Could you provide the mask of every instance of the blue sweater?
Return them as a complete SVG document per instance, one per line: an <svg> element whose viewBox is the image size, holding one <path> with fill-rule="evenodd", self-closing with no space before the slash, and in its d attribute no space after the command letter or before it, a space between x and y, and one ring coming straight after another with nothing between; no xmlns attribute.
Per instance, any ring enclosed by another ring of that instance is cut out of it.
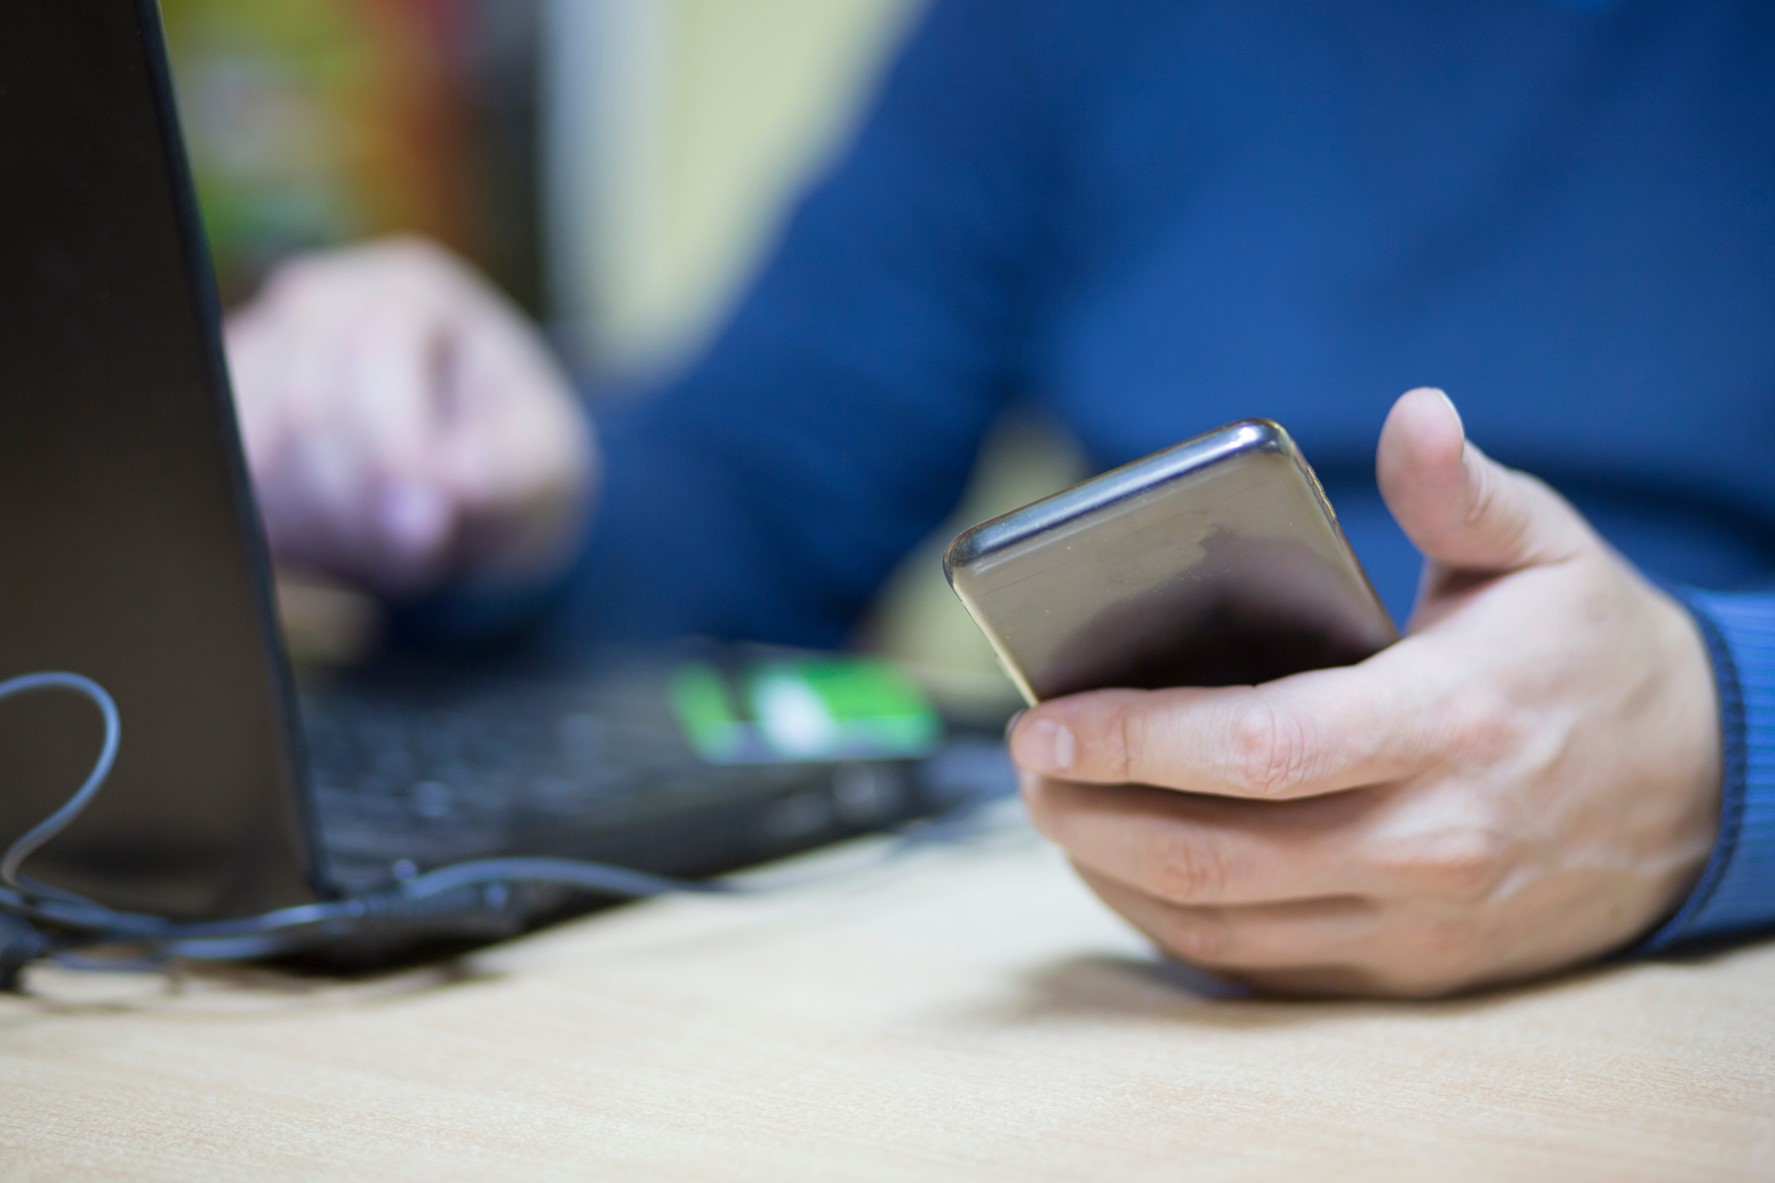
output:
<svg viewBox="0 0 1775 1183"><path fill-rule="evenodd" d="M1451 390L1476 441L1500 460L1538 473L1571 498L1625 555L1684 596L1710 643L1723 709L1727 779L1719 844L1696 892L1653 945L1775 922L1775 594L1775 426L1775 6L1764 0L1407 0L1314 4L1277 0L939 0L899 60L849 155L805 198L755 289L704 361L660 397L606 423L608 482L590 543L553 627L572 642L701 632L822 644L840 641L893 564L952 510L988 423L1013 403L1035 408L1073 431L1094 464L1108 467L1237 417L1268 416L1287 424L1320 474L1353 543L1395 614L1408 610L1420 561L1384 510L1373 480L1373 447L1390 400L1417 383Z"/></svg>

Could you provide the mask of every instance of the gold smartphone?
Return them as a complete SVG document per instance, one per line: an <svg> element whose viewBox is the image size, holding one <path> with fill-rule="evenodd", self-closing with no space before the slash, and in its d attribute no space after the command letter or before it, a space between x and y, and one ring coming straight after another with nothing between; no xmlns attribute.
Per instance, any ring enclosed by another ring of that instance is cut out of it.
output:
<svg viewBox="0 0 1775 1183"><path fill-rule="evenodd" d="M1118 468L963 532L948 546L943 563L950 585L990 642L1009 676L1029 703L1090 689L1254 684L1301 671L1358 662L1396 640L1398 632L1345 539L1323 489L1286 431L1273 421L1254 419L1231 424Z"/></svg>

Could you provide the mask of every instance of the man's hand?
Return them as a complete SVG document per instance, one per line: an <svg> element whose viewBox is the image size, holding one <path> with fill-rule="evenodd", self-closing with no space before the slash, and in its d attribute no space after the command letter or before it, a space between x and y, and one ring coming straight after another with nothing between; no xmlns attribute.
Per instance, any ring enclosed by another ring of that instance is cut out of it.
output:
<svg viewBox="0 0 1775 1183"><path fill-rule="evenodd" d="M440 248L417 240L402 240L301 259L277 270L256 300L230 317L225 335L247 454L274 553L284 561L397 597L415 595L455 576L514 581L538 578L566 560L587 506L595 465L591 431L566 378L520 313L466 266Z"/></svg>
<svg viewBox="0 0 1775 1183"><path fill-rule="evenodd" d="M1416 390L1399 399L1383 428L1377 460L1381 489L1393 514L1429 562L1407 637L1360 665L1303 674L1248 688L1089 692L1042 704L1017 720L1010 741L1036 825L1063 847L1099 896L1174 955L1274 991L1428 996L1543 973L1593 959L1641 936L1679 904L1703 866L1716 831L1721 777L1716 699L1706 649L1686 612L1608 548L1567 502L1534 478L1498 465L1465 441L1459 416L1440 391Z"/></svg>

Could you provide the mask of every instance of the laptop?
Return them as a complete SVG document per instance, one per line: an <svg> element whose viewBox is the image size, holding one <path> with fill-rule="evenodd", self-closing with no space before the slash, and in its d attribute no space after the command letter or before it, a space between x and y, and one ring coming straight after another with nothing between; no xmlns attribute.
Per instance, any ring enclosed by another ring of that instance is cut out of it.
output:
<svg viewBox="0 0 1775 1183"><path fill-rule="evenodd" d="M719 650L655 656L598 671L416 667L383 669L315 692L296 693L271 606L267 558L234 424L209 261L179 135L158 14L152 0L27 0L0 41L0 605L0 677L69 669L99 682L117 702L123 741L114 771L87 811L31 859L30 876L113 909L189 922L225 920L386 889L429 869L497 855L589 859L676 877L706 875L945 810L978 790L980 778L932 772L935 736L884 670L831 659ZM42 694L0 703L0 848L53 812L83 780L104 737L98 714L75 696ZM329 935L330 948L373 961L420 941L500 937L599 898L582 890L529 884L520 890L455 894L425 914ZM847 750L771 747L769 720L746 715L744 686L788 678L802 707L838 678L901 697L897 729Z"/></svg>

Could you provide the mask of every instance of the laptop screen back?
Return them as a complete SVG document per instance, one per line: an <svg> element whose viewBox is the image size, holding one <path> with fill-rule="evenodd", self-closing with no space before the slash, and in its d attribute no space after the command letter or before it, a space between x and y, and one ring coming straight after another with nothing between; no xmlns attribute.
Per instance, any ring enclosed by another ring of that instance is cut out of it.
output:
<svg viewBox="0 0 1775 1183"><path fill-rule="evenodd" d="M87 813L26 865L31 876L116 906L188 919L246 914L311 898L282 671L264 593L263 565L218 351L207 253L195 230L154 5L116 0L26 0L8 6L0 50L0 557L0 677L61 669L92 676L114 695L122 716L122 744L115 774ZM71 695L43 693L0 704L0 848L62 804L89 771L103 734L93 705Z"/></svg>

